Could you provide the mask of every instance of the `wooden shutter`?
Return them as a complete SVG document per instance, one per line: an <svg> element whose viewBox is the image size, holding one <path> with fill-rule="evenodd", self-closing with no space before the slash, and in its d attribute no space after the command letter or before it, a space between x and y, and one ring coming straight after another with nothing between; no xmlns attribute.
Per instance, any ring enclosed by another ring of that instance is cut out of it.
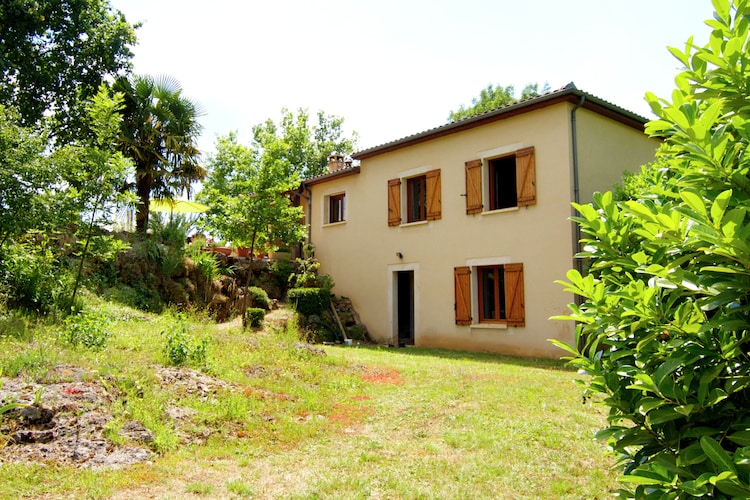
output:
<svg viewBox="0 0 750 500"><path fill-rule="evenodd" d="M482 200L482 160L478 159L465 162L466 192L466 214L473 214L480 213L483 207Z"/></svg>
<svg viewBox="0 0 750 500"><path fill-rule="evenodd" d="M505 298L506 304L506 318L508 326L525 326L524 284L523 277L523 264L517 263L504 265Z"/></svg>
<svg viewBox="0 0 750 500"><path fill-rule="evenodd" d="M401 224L400 203L401 199L400 192L401 179L393 179L388 181L388 226L397 226Z"/></svg>
<svg viewBox="0 0 750 500"><path fill-rule="evenodd" d="M457 325L470 325L472 321L471 312L471 272L469 267L455 267L454 272L455 321Z"/></svg>
<svg viewBox="0 0 750 500"><path fill-rule="evenodd" d="M534 205L536 202L536 192L535 163L534 146L528 148L522 149L516 152L516 170L517 192L517 206L523 206Z"/></svg>
<svg viewBox="0 0 750 500"><path fill-rule="evenodd" d="M427 199L426 216L427 220L436 220L441 218L441 172L439 168L426 173L426 193Z"/></svg>

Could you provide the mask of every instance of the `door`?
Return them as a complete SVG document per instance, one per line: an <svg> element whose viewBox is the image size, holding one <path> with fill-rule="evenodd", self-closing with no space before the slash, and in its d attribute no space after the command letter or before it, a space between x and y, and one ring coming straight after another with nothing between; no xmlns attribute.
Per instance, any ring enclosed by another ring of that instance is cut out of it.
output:
<svg viewBox="0 0 750 500"><path fill-rule="evenodd" d="M397 285L397 296L396 300L397 310L397 318L398 340L399 344L414 345L414 271L411 270L407 271L396 271Z"/></svg>

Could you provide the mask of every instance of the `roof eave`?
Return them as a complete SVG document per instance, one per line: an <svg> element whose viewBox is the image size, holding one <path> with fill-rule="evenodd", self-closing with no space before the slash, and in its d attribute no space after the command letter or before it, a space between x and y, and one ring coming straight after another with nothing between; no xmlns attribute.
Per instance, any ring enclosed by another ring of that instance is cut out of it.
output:
<svg viewBox="0 0 750 500"><path fill-rule="evenodd" d="M583 107L631 127L643 131L648 119L617 106L578 89L572 84L559 91L549 93L541 96L523 101L462 120L441 126L397 140L354 153L351 158L360 160L424 142L430 140L529 112L563 102L579 104L583 98Z"/></svg>

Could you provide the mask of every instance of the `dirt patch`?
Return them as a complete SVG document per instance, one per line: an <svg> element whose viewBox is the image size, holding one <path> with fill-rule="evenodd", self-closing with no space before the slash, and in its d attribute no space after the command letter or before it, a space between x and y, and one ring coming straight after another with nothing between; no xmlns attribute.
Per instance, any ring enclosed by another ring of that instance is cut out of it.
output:
<svg viewBox="0 0 750 500"><path fill-rule="evenodd" d="M373 384L382 384L403 385L404 381L399 371L392 369L385 369L369 366L364 366L361 375L363 381Z"/></svg>
<svg viewBox="0 0 750 500"><path fill-rule="evenodd" d="M155 454L145 446L153 439L153 435L138 421L125 422L120 434L128 443L116 446L105 438L105 427L113 418L110 408L113 400L101 381L96 379L94 373L75 367L60 365L51 372L49 378L58 382L40 384L21 378L2 378L0 389L0 406L11 403L22 403L28 406L11 410L0 417L0 463L18 462L61 463L87 468L114 468L150 460Z"/></svg>

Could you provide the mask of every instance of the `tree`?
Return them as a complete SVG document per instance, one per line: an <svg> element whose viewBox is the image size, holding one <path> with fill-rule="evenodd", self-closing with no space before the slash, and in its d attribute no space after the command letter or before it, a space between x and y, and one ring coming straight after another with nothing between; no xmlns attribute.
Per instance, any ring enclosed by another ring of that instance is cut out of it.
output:
<svg viewBox="0 0 750 500"><path fill-rule="evenodd" d="M472 98L472 105L467 108L462 104L458 110L450 112L448 118L449 122L457 121L518 102L518 100L515 96L515 89L513 85L504 87L500 85L494 86L488 83L488 86L480 91L479 97ZM538 87L537 83L527 85L522 89L521 100L531 98L539 95ZM549 86L546 82L540 91L543 93L549 91Z"/></svg>
<svg viewBox="0 0 750 500"><path fill-rule="evenodd" d="M308 111L299 108L296 115L284 107L281 112L282 115L278 125L270 119L253 127L253 147L259 150L267 149L276 153L279 159L287 163L291 169L303 178L310 178L327 172L327 158L333 151L350 155L354 150L357 139L356 133L350 138L343 137L343 125L344 119L319 111L317 115L317 124L311 126ZM274 145L278 141L283 141L286 146Z"/></svg>
<svg viewBox="0 0 750 500"><path fill-rule="evenodd" d="M637 182L629 183L626 201L615 201L611 193L597 194L592 205L575 205L580 215L575 218L585 236L583 257L591 260L590 272L585 276L572 269L563 285L584 300L567 318L578 322L575 346L555 342L569 352L572 364L591 377L583 381L584 397L601 396L609 411L609 425L597 434L619 454L623 470L624 498L750 498L750 237L750 107L746 106L750 89L750 4L745 0L714 0L715 16L706 22L712 29L709 43L701 48L690 37L684 50L669 48L683 66L670 101L648 94L647 99L658 118L647 125L647 133L665 138L654 164L644 168Z"/></svg>
<svg viewBox="0 0 750 500"><path fill-rule="evenodd" d="M249 148L238 143L234 132L217 139L216 152L207 160L209 174L198 198L212 208L206 213L205 224L207 229L223 238L230 240L236 245L248 247L252 250L262 248L266 242L281 242L294 245L304 237L304 225L300 222L303 216L301 207L292 205L290 193L299 186L299 178L288 162L280 157L288 144L280 139L266 145L263 150Z"/></svg>
<svg viewBox="0 0 750 500"><path fill-rule="evenodd" d="M109 204L114 204L125 195L120 189L129 173L131 164L116 148L116 142L120 129L123 95L119 93L110 96L106 85L102 84L98 92L87 105L87 112L95 137L89 144L81 142L68 145L54 152L51 159L67 177L66 188L66 196L72 200L80 213L88 215L89 219L84 239L84 247L80 256L80 262L72 293L71 305L75 305L75 300L83 272L83 267L97 222L101 224L111 222L106 216L105 207Z"/></svg>
<svg viewBox="0 0 750 500"><path fill-rule="evenodd" d="M85 103L92 98L103 80L129 70L132 56L129 46L136 42L135 26L128 24L121 13L112 9L107 0L5 0L0 3L0 101L19 110L22 123L27 126L36 125L46 113L54 113L56 134L65 140L80 137L85 117Z"/></svg>
<svg viewBox="0 0 750 500"><path fill-rule="evenodd" d="M0 250L7 240L23 234L33 228L38 228L45 219L43 196L54 184L56 179L55 170L49 163L43 153L47 147L47 134L17 125L19 116L13 110L0 105Z"/></svg>
<svg viewBox="0 0 750 500"><path fill-rule="evenodd" d="M197 104L182 95L182 90L177 80L167 77L156 80L148 76L119 77L112 86L113 91L124 94L124 107L118 148L135 164L135 183L125 186L130 189L134 188L140 201L136 219L136 229L144 233L148 226L149 204L151 198L170 198L181 192L191 193L192 183L203 180L207 172L198 164L200 153L195 143L202 127L196 119L202 114Z"/></svg>

